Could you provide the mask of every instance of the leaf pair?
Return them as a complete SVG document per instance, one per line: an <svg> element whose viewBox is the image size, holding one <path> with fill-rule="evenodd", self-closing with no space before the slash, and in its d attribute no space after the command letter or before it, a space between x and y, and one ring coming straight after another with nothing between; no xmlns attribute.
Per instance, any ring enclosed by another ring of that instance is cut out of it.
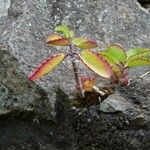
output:
<svg viewBox="0 0 150 150"><path fill-rule="evenodd" d="M137 48L131 49L130 50L126 52L125 49L120 46L116 44L111 44L113 45L108 46L106 50L104 51L100 51L100 53L107 61L110 65L111 65L113 74L112 78L117 81L121 80L123 81L126 76L124 74L124 69L131 67L142 66L146 65L150 65L150 49L141 48Z"/></svg>
<svg viewBox="0 0 150 150"><path fill-rule="evenodd" d="M63 53L55 55L56 56L51 56L38 67L29 77L30 80L35 80L43 76L54 69L55 67L63 61L65 57L70 56L68 55L72 56L72 53L78 55L82 62L93 71L99 75L106 78L110 78L111 74L111 68L109 64L107 62L100 54L93 52L89 50L82 50L80 54L76 52L71 50L70 52L69 50L69 54L65 55ZM48 37L46 41L47 43L51 45L64 46L73 46L73 45L80 48L85 49L93 48L97 47L97 43L86 38L80 37L74 37L74 35L73 31L68 28L67 26L63 25L62 26L58 26L55 28L55 32L56 31L62 34L63 35L54 34Z"/></svg>
<svg viewBox="0 0 150 150"><path fill-rule="evenodd" d="M107 63L105 59L98 54L93 52L89 50L83 50L80 54L76 53L86 66L96 73L97 74L101 76L106 78L110 78L111 74L111 68L109 64ZM61 53L56 55L51 56L45 61L30 75L29 74L29 79L31 80L35 80L43 76L54 69L57 65L61 63L68 55L63 55L65 54Z"/></svg>
<svg viewBox="0 0 150 150"><path fill-rule="evenodd" d="M49 44L55 46L66 46L73 45L79 48L85 49L94 48L98 46L96 42L83 37L74 37L74 32L67 27L68 26L62 25L61 26L57 26L55 29L55 31L56 31L62 34L62 36L58 34L54 34L49 36L46 41Z"/></svg>
<svg viewBox="0 0 150 150"><path fill-rule="evenodd" d="M126 52L125 49L120 46L116 44L113 44L107 47L106 50L98 52L93 52L88 49L93 48L94 48L98 46L96 42L83 37L74 37L74 32L67 27L66 25L61 25L63 26L58 26L55 28L55 32L56 31L62 34L63 35L55 34L54 34L48 37L46 41L49 45L60 46L75 46L83 49L80 53L70 50L70 53L66 55L62 53L55 55L50 56L47 60L42 63L41 64L29 77L30 80L35 80L43 76L54 69L57 65L58 65L68 56L72 56L72 54L78 55L80 59L86 66L97 74L103 77L108 78L114 78L114 80L118 82L119 80L126 81L126 78L128 73L125 73L125 69L131 67L147 65L150 65L150 49L140 48L130 49L130 50ZM94 84L89 80L85 82L86 89L91 89L87 86Z"/></svg>
<svg viewBox="0 0 150 150"><path fill-rule="evenodd" d="M132 67L139 66L148 65L150 64L150 60L148 56L150 56L150 49L141 48L137 48L131 49L130 50L126 52L122 47L116 44L114 44L107 47L108 48L104 51L101 51L100 53L112 66L114 65L118 65L124 67Z"/></svg>

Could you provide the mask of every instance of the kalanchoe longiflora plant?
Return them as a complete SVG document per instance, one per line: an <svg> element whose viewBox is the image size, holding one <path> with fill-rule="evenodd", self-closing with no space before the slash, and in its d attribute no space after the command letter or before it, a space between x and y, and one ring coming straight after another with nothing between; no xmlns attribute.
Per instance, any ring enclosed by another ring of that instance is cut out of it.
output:
<svg viewBox="0 0 150 150"><path fill-rule="evenodd" d="M46 42L46 43L53 46L68 46L69 50L70 51L66 53L68 54L61 53L54 55L52 55L43 62L29 77L30 80L34 80L38 79L46 74L51 71L67 57L70 56L73 68L76 84L78 91L78 95L81 97L83 97L83 88L86 87L85 89L87 89L87 87L88 81L84 82L84 84L82 84L81 78L79 75L77 66L76 62L76 58L80 58L85 65L97 74L105 78L110 78L112 73L111 68L111 67L107 61L99 54L91 51L90 49L98 46L96 42L94 41L88 40L87 38L83 37L76 37L74 36L74 32L71 30L66 26L66 25L56 26L55 31L58 33L50 35L47 39ZM76 47L80 48L83 50L79 53L76 51Z"/></svg>
<svg viewBox="0 0 150 150"><path fill-rule="evenodd" d="M123 48L117 44L113 44L109 46L108 46L106 50L100 52L99 54L105 58L110 65L111 65L113 74L111 78L111 82L116 85L120 84L123 85L127 85L129 84L128 73L128 68L133 67L148 65L150 65L150 49L142 48L134 48L127 51Z"/></svg>

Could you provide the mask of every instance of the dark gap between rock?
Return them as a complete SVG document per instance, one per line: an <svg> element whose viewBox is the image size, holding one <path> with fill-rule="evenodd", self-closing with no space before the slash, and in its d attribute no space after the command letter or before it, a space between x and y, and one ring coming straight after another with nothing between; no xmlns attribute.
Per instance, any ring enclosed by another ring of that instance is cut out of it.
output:
<svg viewBox="0 0 150 150"><path fill-rule="evenodd" d="M146 9L148 9L150 12L150 0L137 0L140 4L140 5Z"/></svg>

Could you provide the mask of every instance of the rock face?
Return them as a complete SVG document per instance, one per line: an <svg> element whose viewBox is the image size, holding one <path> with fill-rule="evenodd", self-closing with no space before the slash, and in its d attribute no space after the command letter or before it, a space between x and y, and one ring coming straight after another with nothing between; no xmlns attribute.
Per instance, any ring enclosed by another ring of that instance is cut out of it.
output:
<svg viewBox="0 0 150 150"><path fill-rule="evenodd" d="M150 110L150 77L145 80L132 82L130 87L120 87L119 92L118 91L119 96L112 95L107 101L111 101L113 103L117 104L117 105L112 105L115 110L119 108L118 107L118 102L121 106L118 111L113 112L107 109L107 113L101 110L99 105L95 106L91 106L87 108L81 108L69 107L69 100L67 95L60 90L57 91L57 94L55 106L56 115L55 119L55 123L40 120L38 125L38 121L34 122L28 119L24 120L16 119L12 118L0 119L0 148L6 149L27 150L37 149L42 150L73 150L77 149L86 150L112 150L112 146L114 150L120 150L124 149L131 150L148 150L150 147L150 118L149 114ZM122 107L122 103L124 104Z"/></svg>
<svg viewBox="0 0 150 150"><path fill-rule="evenodd" d="M1 0L0 3L1 4L0 7L0 18L4 16L7 16L8 14L7 10L10 6L10 0Z"/></svg>
<svg viewBox="0 0 150 150"><path fill-rule="evenodd" d="M127 109L130 109L131 108L131 104L126 102L126 100L121 97L117 95L112 95L110 96L106 99L100 104L100 110L105 113L112 113L119 112L126 113Z"/></svg>
<svg viewBox="0 0 150 150"><path fill-rule="evenodd" d="M20 69L19 61L12 55L7 51L3 49L0 49L0 116L9 114L18 115L21 113L32 113L32 114L36 113L37 116L42 117L46 117L46 113L48 113L48 111L46 111L46 109L48 110L48 108L50 113L51 110L51 105L49 102L48 94L36 84L29 81L28 80L26 76L21 72L21 67ZM50 116L50 114L49 113L49 118Z"/></svg>
<svg viewBox="0 0 150 150"><path fill-rule="evenodd" d="M128 0L120 0L116 2L116 0L101 0L97 1L83 0L75 0L70 1L66 0L62 1L56 0L57 1L49 0L50 1L44 0L33 0L35 1L29 0L9 0L5 1L0 1L0 5L5 11L1 14L4 16L0 18L0 43L5 46L7 50L14 54L20 62L22 62L23 67L23 71L27 76L30 71L38 65L43 59L47 58L50 54L59 52L61 51L65 52L67 51L61 48L57 48L48 47L45 43L45 37L51 33L52 33L55 26L62 23L68 24L70 27L76 31L76 35L83 35L89 37L98 41L100 48L104 48L108 44L113 42L117 42L121 44L126 48L137 47L149 47L150 45L149 41L150 33L150 14L140 6L136 0L132 1ZM57 84L71 93L74 89L74 81L70 62L67 60L62 64L52 73L37 82L40 86L44 88L48 91L51 91L51 88ZM139 73L142 70L138 70Z"/></svg>
<svg viewBox="0 0 150 150"><path fill-rule="evenodd" d="M62 92L62 88L69 93L73 93L75 89L73 76L69 60L65 60L54 72L39 80L35 83L28 81L27 76L31 70L37 66L43 59L47 58L50 54L60 52L66 52L65 48L56 48L48 47L45 43L45 37L53 32L55 25L65 23L75 30L78 37L82 35L97 40L100 48L103 49L107 45L114 42L121 43L125 48L138 47L150 47L150 13L145 9L135 0L92 0L66 0L62 1L58 0L0 0L0 119L0 149L35 150L33 149L50 150L73 150L77 149L90 150L111 150L112 148L118 150L126 149L131 150L146 150L150 148L150 119L149 115L150 111L150 84L149 75L141 81L132 82L130 87L124 88L120 88L119 91L120 96L117 98L115 94L102 102L100 106L93 106L86 108L70 108L68 95ZM142 74L144 70L149 70L149 67L135 69L134 75L138 75ZM56 93L56 100L54 90L57 84L61 88ZM52 108L55 108L55 118L51 119Z"/></svg>

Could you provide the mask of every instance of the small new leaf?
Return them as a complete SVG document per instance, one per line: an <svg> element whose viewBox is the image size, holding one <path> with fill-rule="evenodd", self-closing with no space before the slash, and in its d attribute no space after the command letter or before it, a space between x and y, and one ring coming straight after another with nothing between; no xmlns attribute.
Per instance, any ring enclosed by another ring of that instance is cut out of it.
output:
<svg viewBox="0 0 150 150"><path fill-rule="evenodd" d="M70 45L70 41L68 39L56 34L55 34L48 36L48 37L46 41L47 44L57 46L66 46Z"/></svg>
<svg viewBox="0 0 150 150"><path fill-rule="evenodd" d="M62 33L65 38L73 38L74 36L74 32L71 30L70 30L68 26L64 25L58 25L60 26L56 26L55 31Z"/></svg>
<svg viewBox="0 0 150 150"><path fill-rule="evenodd" d="M82 86L83 90L89 92L87 91L92 91L93 86L96 84L96 78L94 77L81 77Z"/></svg>
<svg viewBox="0 0 150 150"><path fill-rule="evenodd" d="M35 80L38 79L54 69L54 68L64 60L65 56L63 53L61 53L59 54L50 56L47 60L42 63L41 64L33 73L30 74L28 78L31 80Z"/></svg>
<svg viewBox="0 0 150 150"><path fill-rule="evenodd" d="M80 57L81 59L85 64L86 65L93 71L99 75L106 78L110 78L112 73L111 70L111 68L107 61L101 56L100 55L100 54L92 52L93 51L87 50L83 50L81 53Z"/></svg>

